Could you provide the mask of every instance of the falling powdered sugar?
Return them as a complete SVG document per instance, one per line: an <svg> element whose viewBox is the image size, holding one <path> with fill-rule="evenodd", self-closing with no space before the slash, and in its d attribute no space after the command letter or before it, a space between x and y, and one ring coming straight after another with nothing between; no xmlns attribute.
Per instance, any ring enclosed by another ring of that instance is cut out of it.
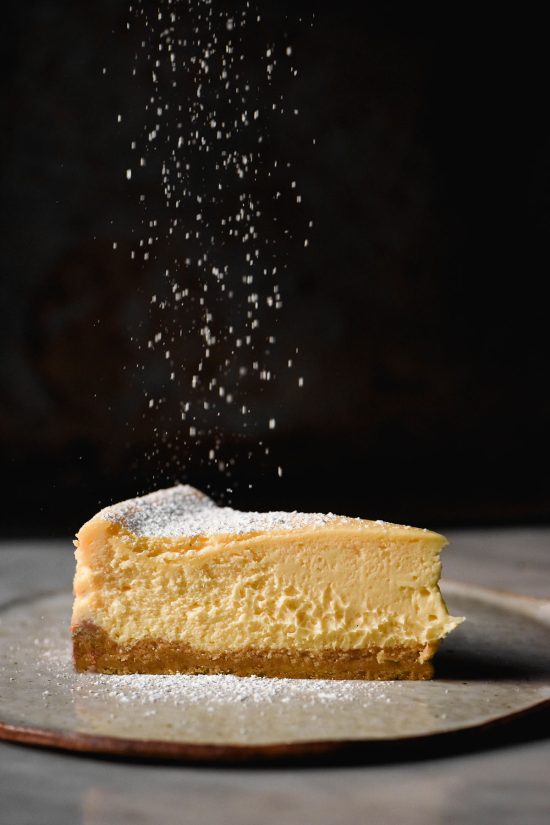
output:
<svg viewBox="0 0 550 825"><path fill-rule="evenodd" d="M299 11L268 10L252 0L228 8L208 0L154 0L130 0L124 38L131 46L132 93L124 97L117 112L117 132L129 142L120 166L131 205L128 216L114 215L113 255L130 266L141 287L135 296L135 319L128 325L136 363L128 366L131 382L141 390L128 422L131 433L142 432L148 446L137 461L145 460L146 477L155 484L200 473L228 504L238 486L253 486L262 467L282 477L281 461L271 456L272 433L285 421L280 400L303 388L305 378L297 373L298 340L280 323L286 295L303 263L313 227L297 161L301 155L292 149L308 133L296 107L298 64L289 38L303 31L306 24Z"/></svg>

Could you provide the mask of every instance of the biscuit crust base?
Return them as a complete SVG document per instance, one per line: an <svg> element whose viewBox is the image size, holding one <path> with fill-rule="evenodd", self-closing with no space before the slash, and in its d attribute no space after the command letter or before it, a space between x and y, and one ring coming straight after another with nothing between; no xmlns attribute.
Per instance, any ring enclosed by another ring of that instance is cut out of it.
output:
<svg viewBox="0 0 550 825"><path fill-rule="evenodd" d="M282 678L352 679L377 680L427 680L434 674L430 660L436 649L436 643L410 646L397 646L381 649L305 651L297 650L260 650L251 648L239 650L214 652L197 650L184 643L150 638L143 639L128 645L120 645L103 630L90 621L72 627L74 665L77 671L113 674L173 674L177 673L196 674L232 674L240 676L260 676Z"/></svg>

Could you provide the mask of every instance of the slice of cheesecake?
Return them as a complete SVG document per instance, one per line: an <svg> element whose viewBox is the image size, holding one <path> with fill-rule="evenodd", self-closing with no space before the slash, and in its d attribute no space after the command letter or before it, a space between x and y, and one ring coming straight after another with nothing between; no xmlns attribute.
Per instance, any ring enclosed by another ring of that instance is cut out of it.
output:
<svg viewBox="0 0 550 825"><path fill-rule="evenodd" d="M438 586L441 567L439 557L446 538L428 530L334 515L276 512L244 512L215 505L208 497L188 486L177 486L107 507L84 525L77 535L75 594L72 628L74 659L77 670L111 673L225 673L287 677L388 679L423 679L432 676L431 660L438 642L462 620L449 616Z"/></svg>

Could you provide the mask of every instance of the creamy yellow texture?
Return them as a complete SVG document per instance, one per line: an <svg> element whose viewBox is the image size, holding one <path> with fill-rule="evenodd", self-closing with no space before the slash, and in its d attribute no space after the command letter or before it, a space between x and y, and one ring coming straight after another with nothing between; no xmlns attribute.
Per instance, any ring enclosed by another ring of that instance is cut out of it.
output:
<svg viewBox="0 0 550 825"><path fill-rule="evenodd" d="M147 637L182 642L202 651L237 650L250 647L259 649L342 650L425 643L441 639L462 620L449 617L438 587L440 572L439 553L446 540L436 533L374 522L337 520L325 527L260 534L172 539L136 537L119 524L95 516L78 534L73 625L89 620L104 630L121 645Z"/></svg>

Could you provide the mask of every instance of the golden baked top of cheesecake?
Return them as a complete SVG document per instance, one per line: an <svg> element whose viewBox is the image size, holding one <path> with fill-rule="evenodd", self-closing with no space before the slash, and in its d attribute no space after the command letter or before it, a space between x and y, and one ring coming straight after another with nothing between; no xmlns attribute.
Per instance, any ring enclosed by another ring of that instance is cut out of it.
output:
<svg viewBox="0 0 550 825"><path fill-rule="evenodd" d="M244 537L268 533L275 534L288 531L326 529L358 529L381 535L405 531L408 539L412 541L416 533L425 540L428 535L438 539L441 548L447 543L445 538L429 530L377 520L369 520L332 514L275 511L261 512L237 510L226 506L218 506L204 493L188 485L178 485L171 488L162 489L146 495L126 500L100 510L96 517L118 524L136 537L177 539L201 536L225 536Z"/></svg>

